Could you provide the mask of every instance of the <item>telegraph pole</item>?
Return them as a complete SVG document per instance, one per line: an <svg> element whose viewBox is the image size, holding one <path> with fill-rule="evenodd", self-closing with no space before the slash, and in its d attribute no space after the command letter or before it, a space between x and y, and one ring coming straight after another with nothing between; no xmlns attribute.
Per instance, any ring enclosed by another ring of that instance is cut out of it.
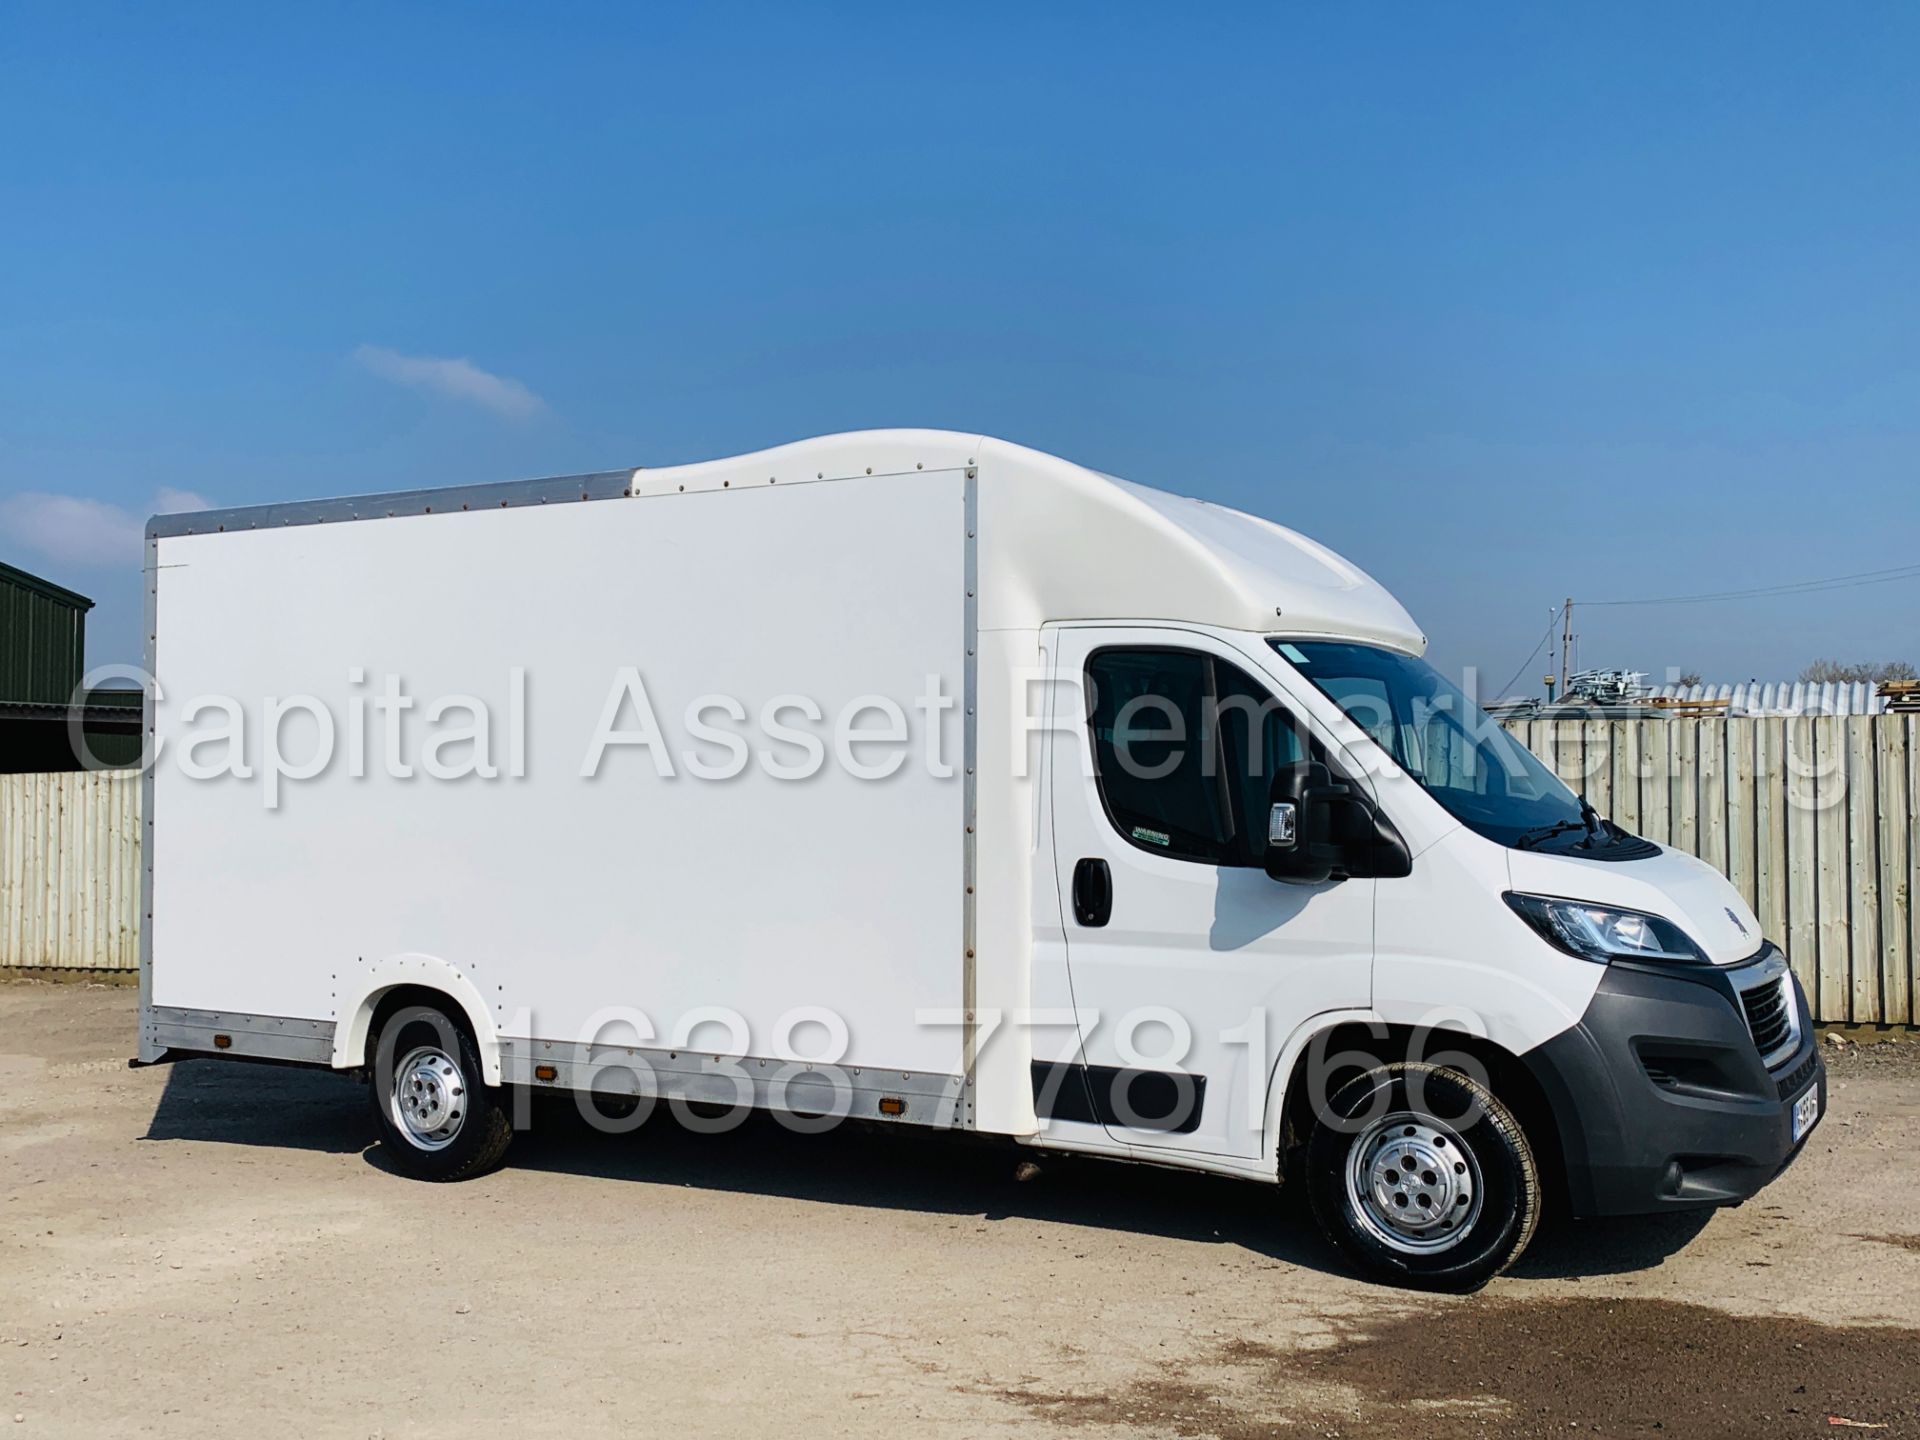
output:
<svg viewBox="0 0 1920 1440"><path fill-rule="evenodd" d="M1574 602L1572 597L1567 597L1563 606L1563 626L1560 675L1560 692L1565 695L1569 677L1569 656L1572 636L1571 615Z"/></svg>

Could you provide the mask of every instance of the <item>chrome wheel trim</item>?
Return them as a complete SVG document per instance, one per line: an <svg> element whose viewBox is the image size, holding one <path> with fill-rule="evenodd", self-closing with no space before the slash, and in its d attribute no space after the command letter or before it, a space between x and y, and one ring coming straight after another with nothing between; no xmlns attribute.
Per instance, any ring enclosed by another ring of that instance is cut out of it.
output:
<svg viewBox="0 0 1920 1440"><path fill-rule="evenodd" d="M390 1111L395 1127L414 1147L429 1152L443 1149L459 1135L467 1113L466 1082L454 1058L435 1046L420 1046L408 1052L395 1067L390 1094Z"/></svg>
<svg viewBox="0 0 1920 1440"><path fill-rule="evenodd" d="M1472 1229L1481 1212L1483 1185L1477 1158L1454 1130L1428 1117L1402 1111L1386 1115L1355 1136L1348 1149L1345 1182L1349 1210L1370 1235L1391 1250L1408 1255L1435 1255L1456 1247Z"/></svg>

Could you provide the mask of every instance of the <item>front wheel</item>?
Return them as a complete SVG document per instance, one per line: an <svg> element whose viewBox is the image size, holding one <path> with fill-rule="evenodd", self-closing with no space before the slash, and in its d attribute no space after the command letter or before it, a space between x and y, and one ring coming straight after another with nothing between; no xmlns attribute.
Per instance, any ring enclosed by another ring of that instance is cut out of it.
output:
<svg viewBox="0 0 1920 1440"><path fill-rule="evenodd" d="M1359 1267L1378 1278L1423 1289L1476 1290L1518 1258L1532 1237L1540 1213L1541 1189L1533 1153L1517 1120L1490 1090L1462 1073L1426 1064L1401 1063L1374 1068L1350 1082L1317 1114L1307 1150L1308 1189L1315 1218L1330 1240Z"/></svg>
<svg viewBox="0 0 1920 1440"><path fill-rule="evenodd" d="M376 1038L369 1099L385 1153L400 1172L414 1179L445 1181L467 1179L492 1169L503 1157L513 1136L510 1117L486 1084L478 1049L464 1025L431 1006L411 1006L390 1016Z"/></svg>

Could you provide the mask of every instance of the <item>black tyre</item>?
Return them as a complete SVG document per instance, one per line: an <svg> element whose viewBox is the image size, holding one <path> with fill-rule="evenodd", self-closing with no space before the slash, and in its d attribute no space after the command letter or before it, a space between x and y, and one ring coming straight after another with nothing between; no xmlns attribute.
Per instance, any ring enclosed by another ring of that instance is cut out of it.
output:
<svg viewBox="0 0 1920 1440"><path fill-rule="evenodd" d="M1533 1236L1541 1206L1541 1189L1535 1159L1518 1121L1490 1090L1462 1073L1426 1064L1398 1063L1369 1070L1344 1086L1316 1118L1306 1151L1307 1189L1316 1220L1329 1239L1358 1267L1375 1278L1418 1288L1464 1291L1479 1288L1518 1258Z"/></svg>
<svg viewBox="0 0 1920 1440"><path fill-rule="evenodd" d="M385 1021L374 1039L370 1102L383 1149L396 1169L413 1179L454 1182L483 1174L500 1163L512 1139L513 1130L502 1092L486 1086L479 1052L464 1023L430 1006L414 1005L397 1011Z"/></svg>

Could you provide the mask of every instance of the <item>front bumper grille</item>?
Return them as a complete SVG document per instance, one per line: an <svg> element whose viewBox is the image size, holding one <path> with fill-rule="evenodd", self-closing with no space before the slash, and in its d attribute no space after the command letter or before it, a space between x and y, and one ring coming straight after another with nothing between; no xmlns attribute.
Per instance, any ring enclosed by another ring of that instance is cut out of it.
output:
<svg viewBox="0 0 1920 1440"><path fill-rule="evenodd" d="M1777 1080L1777 1092L1782 1101L1795 1098L1813 1077L1818 1066L1818 1050L1810 1050L1803 1061L1792 1072Z"/></svg>

